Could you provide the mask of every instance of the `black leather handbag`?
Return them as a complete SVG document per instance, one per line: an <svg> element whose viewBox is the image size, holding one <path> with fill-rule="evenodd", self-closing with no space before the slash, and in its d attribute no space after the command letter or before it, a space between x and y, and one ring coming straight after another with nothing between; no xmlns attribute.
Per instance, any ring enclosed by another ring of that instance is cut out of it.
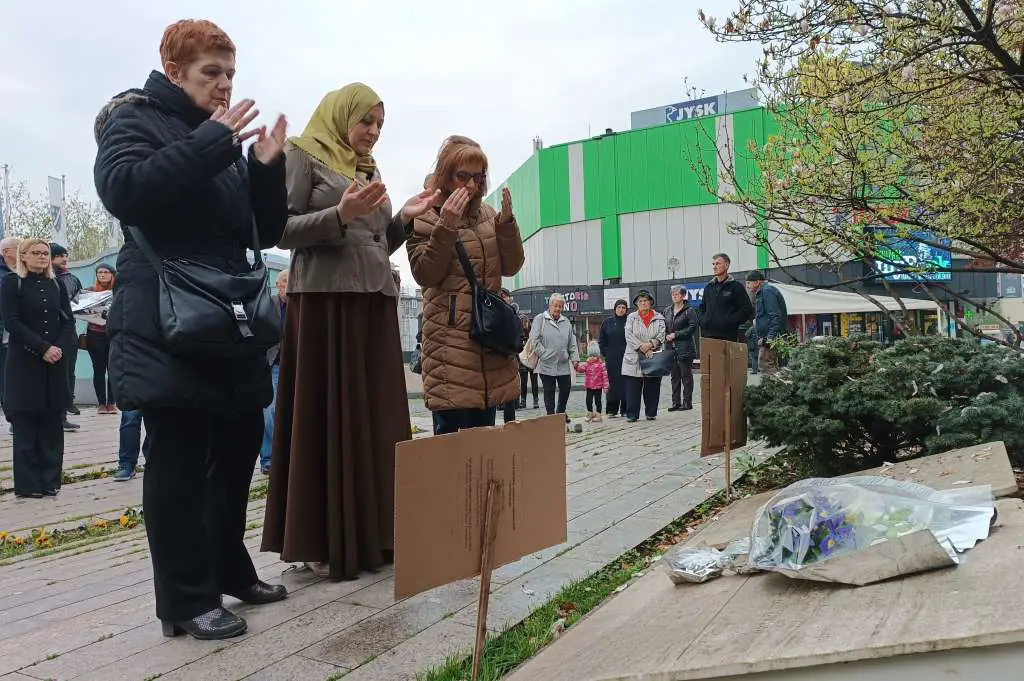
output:
<svg viewBox="0 0 1024 681"><path fill-rule="evenodd" d="M210 265L185 258L160 258L138 228L128 225L127 230L156 272L158 277L159 317L160 330L172 354L184 354L227 359L259 351L264 352L281 341L281 331L268 286L268 275L259 246L257 227L253 220L254 262L248 271L234 274Z"/></svg>
<svg viewBox="0 0 1024 681"><path fill-rule="evenodd" d="M464 245L459 239L456 243L457 253L466 278L469 283L473 302L470 333L470 338L481 346L503 354L516 355L523 350L522 325L516 310L502 299L500 295L489 290L477 280Z"/></svg>
<svg viewBox="0 0 1024 681"><path fill-rule="evenodd" d="M653 353L651 359L640 353L639 362L642 374L646 377L663 377L671 374L672 366L675 360L675 350L671 347L665 347Z"/></svg>

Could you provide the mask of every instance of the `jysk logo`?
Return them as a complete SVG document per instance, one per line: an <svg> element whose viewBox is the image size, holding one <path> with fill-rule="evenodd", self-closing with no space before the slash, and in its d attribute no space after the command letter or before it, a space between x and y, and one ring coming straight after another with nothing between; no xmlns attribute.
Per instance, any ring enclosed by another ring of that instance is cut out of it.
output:
<svg viewBox="0 0 1024 681"><path fill-rule="evenodd" d="M718 97L712 97L703 99L669 105L665 107L665 116L667 122L675 122L692 119L705 116L717 115L717 111Z"/></svg>

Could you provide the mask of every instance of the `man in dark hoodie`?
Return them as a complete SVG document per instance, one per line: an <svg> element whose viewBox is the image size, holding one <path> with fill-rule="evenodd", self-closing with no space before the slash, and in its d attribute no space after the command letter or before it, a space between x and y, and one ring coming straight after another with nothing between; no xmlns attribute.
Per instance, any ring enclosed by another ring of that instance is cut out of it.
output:
<svg viewBox="0 0 1024 681"><path fill-rule="evenodd" d="M15 269L17 264L17 251L20 240L14 236L0 240L0 276L0 280ZM3 313L0 309L0 407L2 407L5 375L5 366L8 342L8 336L3 320ZM13 434L13 426L8 429Z"/></svg>
<svg viewBox="0 0 1024 681"><path fill-rule="evenodd" d="M67 292L69 300L75 301L83 289L82 283L75 274L68 269L68 250L63 246L56 243L50 243L51 262L56 278ZM76 380L75 372L78 353L78 339L76 327L73 323L68 328L67 336L61 340L60 346L68 368L68 376L72 400L71 406L68 410L68 414L79 415L80 411L74 403ZM63 426L65 431L76 431L81 427L65 418Z"/></svg>
<svg viewBox="0 0 1024 681"><path fill-rule="evenodd" d="M734 279L729 273L731 261L726 253L718 253L712 257L712 266L714 277L705 287L699 310L699 322L703 337L734 342L746 342L740 339L740 326L752 319L754 312L753 306L744 284Z"/></svg>

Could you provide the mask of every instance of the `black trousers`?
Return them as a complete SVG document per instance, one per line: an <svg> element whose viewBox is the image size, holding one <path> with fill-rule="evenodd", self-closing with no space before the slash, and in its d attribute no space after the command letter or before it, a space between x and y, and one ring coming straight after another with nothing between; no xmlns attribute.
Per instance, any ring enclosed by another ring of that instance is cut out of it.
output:
<svg viewBox="0 0 1024 681"><path fill-rule="evenodd" d="M4 345L0 345L0 408L2 408L4 401L5 380L6 370L5 371L8 346Z"/></svg>
<svg viewBox="0 0 1024 681"><path fill-rule="evenodd" d="M464 429L494 426L496 419L496 406L485 409L457 409L436 411L432 412L434 432L435 435L440 435L454 433Z"/></svg>
<svg viewBox="0 0 1024 681"><path fill-rule="evenodd" d="M546 412L549 415L556 413L565 414L571 386L571 375L553 376L541 375L541 379L544 391L544 397ZM557 386L557 407L555 397L556 391Z"/></svg>
<svg viewBox="0 0 1024 681"><path fill-rule="evenodd" d="M623 378L621 374L621 359L616 364L611 360L607 362L608 375L609 379L609 387L606 400L607 415L616 415L620 413L625 413L624 394Z"/></svg>
<svg viewBox="0 0 1024 681"><path fill-rule="evenodd" d="M602 410L602 389L586 389L586 408L588 412L595 412L600 413Z"/></svg>
<svg viewBox="0 0 1024 681"><path fill-rule="evenodd" d="M61 487L61 474L63 455L64 435L62 427L65 413L61 410L14 411L8 416L14 429L13 444L13 461L14 487L16 495L38 494L45 491L56 490Z"/></svg>
<svg viewBox="0 0 1024 681"><path fill-rule="evenodd" d="M147 409L142 412L150 443L143 482L143 507L153 566L157 616L162 620L183 621L213 609L221 604L221 594L241 590L255 583L258 578L248 551L243 543L249 488L262 441L264 424L261 408L251 408L235 415L214 414L190 409Z"/></svg>
<svg viewBox="0 0 1024 681"><path fill-rule="evenodd" d="M649 418L654 418L657 414L660 399L661 377L646 377L640 378L623 376L625 399L625 413L627 417L636 419L640 417L641 398L645 408L645 415Z"/></svg>
<svg viewBox="0 0 1024 681"><path fill-rule="evenodd" d="M521 389L520 398L522 406L526 406L527 388L528 378L532 386L532 392L534 403L538 402L539 398L538 377L538 373L529 370L523 371L521 367L520 371Z"/></svg>
<svg viewBox="0 0 1024 681"><path fill-rule="evenodd" d="M509 423L516 420L516 410L519 404L519 398L512 400L510 400L503 405L503 423Z"/></svg>
<svg viewBox="0 0 1024 681"><path fill-rule="evenodd" d="M109 353L109 345L108 338L106 333L89 330L87 334L87 349L93 368L93 386L99 405L104 405L112 403L109 387L107 372Z"/></svg>
<svg viewBox="0 0 1024 681"><path fill-rule="evenodd" d="M692 398L694 385L693 374L693 359L688 359L682 360L678 359L672 364L671 379L672 401L672 407L688 406L692 406Z"/></svg>

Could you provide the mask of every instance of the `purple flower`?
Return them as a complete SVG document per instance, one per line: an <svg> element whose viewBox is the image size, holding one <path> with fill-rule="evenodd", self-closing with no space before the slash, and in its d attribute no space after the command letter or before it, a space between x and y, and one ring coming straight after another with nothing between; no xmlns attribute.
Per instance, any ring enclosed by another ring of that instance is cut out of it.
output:
<svg viewBox="0 0 1024 681"><path fill-rule="evenodd" d="M834 522L831 520L825 523L821 526L826 532L819 542L818 547L823 557L829 557L836 551L844 547L853 540L853 528L840 522Z"/></svg>

